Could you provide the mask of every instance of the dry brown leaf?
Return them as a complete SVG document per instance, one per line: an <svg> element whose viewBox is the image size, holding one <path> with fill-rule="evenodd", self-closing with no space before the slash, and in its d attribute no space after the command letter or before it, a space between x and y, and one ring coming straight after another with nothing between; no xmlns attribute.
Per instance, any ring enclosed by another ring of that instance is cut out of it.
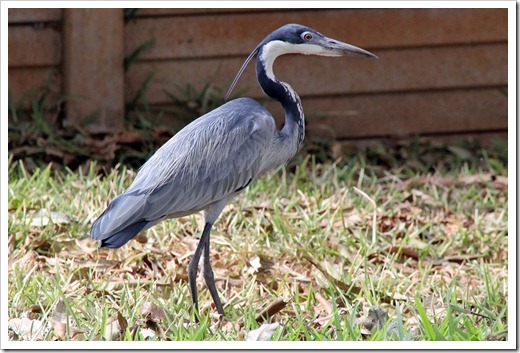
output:
<svg viewBox="0 0 520 353"><path fill-rule="evenodd" d="M323 297L320 292L317 292L315 295L316 298L321 305L329 315L332 314L333 310L332 308L332 304Z"/></svg>
<svg viewBox="0 0 520 353"><path fill-rule="evenodd" d="M141 315L145 316L148 319L159 321L163 320L165 317L164 311L159 307L155 304L151 302L146 302L142 305L141 310Z"/></svg>
<svg viewBox="0 0 520 353"><path fill-rule="evenodd" d="M35 305L31 305L25 312L26 317L33 320L39 318L43 314L44 310L44 309L41 305L37 304L33 304Z"/></svg>
<svg viewBox="0 0 520 353"><path fill-rule="evenodd" d="M128 325L126 320L119 311L117 314L110 317L107 321L103 337L108 341L117 340L121 339L123 333L125 332Z"/></svg>
<svg viewBox="0 0 520 353"><path fill-rule="evenodd" d="M67 327L65 323L59 322L57 322L53 324L53 328L55 335L59 338L63 340L66 337L67 333Z"/></svg>
<svg viewBox="0 0 520 353"><path fill-rule="evenodd" d="M51 316L50 321L53 325L54 332L58 338L63 339L66 337L67 331L67 327L66 323L67 321L66 306L63 301L60 300L57 304L54 311L53 315Z"/></svg>
<svg viewBox="0 0 520 353"><path fill-rule="evenodd" d="M125 332L128 326L127 320L124 318L120 312L118 312L117 315L117 319L121 332Z"/></svg>
<svg viewBox="0 0 520 353"><path fill-rule="evenodd" d="M420 259L419 258L419 255L417 251L410 247L409 247L390 246L385 249L388 253L393 254L398 254L412 258L416 260Z"/></svg>

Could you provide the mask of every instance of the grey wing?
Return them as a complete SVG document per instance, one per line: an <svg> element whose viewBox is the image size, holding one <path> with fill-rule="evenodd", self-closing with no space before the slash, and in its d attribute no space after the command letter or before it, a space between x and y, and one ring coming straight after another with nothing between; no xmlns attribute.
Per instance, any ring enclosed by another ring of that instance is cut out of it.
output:
<svg viewBox="0 0 520 353"><path fill-rule="evenodd" d="M147 196L146 205L146 219L154 219L170 215L174 216L197 211L205 208L211 204L238 191L252 181L258 174L274 132L274 122L261 115L248 113L246 116L234 115L232 119L217 119L202 129L196 129L188 139L183 141L184 148L189 147L180 159L175 161L174 165L168 166L164 180L158 185L153 180L143 184L154 186L146 192ZM153 173L154 164L150 164L148 176ZM164 152L169 155L176 153L174 149Z"/></svg>
<svg viewBox="0 0 520 353"><path fill-rule="evenodd" d="M265 156L275 132L275 125L272 116L255 101L247 99L239 99L230 102L196 120L184 128L164 145L143 165L131 187L123 194L113 200L111 215L107 218L105 226L99 225L98 233L104 233L100 238L107 237L137 222L146 221L145 229L168 217L176 217L192 213L204 209L213 203L238 192L250 183L259 173Z"/></svg>

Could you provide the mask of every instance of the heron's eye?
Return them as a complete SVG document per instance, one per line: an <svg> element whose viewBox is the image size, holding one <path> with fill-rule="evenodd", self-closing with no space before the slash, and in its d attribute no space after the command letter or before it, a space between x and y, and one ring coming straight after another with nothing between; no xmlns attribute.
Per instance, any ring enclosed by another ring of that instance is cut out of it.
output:
<svg viewBox="0 0 520 353"><path fill-rule="evenodd" d="M311 33L307 32L302 35L304 36L302 36L305 41L310 41L313 37Z"/></svg>

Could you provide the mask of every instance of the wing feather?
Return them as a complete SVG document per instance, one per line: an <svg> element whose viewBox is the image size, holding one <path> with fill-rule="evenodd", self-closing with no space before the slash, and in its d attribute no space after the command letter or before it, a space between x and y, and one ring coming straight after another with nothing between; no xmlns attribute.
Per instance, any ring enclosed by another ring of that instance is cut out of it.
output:
<svg viewBox="0 0 520 353"><path fill-rule="evenodd" d="M106 238L136 222L147 221L147 229L164 218L181 216L207 208L211 204L234 194L257 177L275 132L274 119L261 105L252 99L240 98L229 102L194 121L174 136L158 150L141 168L129 189L115 199L100 218L107 213L105 221L98 219L98 239Z"/></svg>
<svg viewBox="0 0 520 353"><path fill-rule="evenodd" d="M146 194L146 212L145 217L148 219L199 210L234 193L238 189L244 186L250 179L254 179L259 173L263 158L274 133L274 120L264 118L265 111L259 106L262 109L244 114L235 113L230 117L224 118L219 115L213 116L214 121L203 128L199 128L193 131L189 137L182 140L161 152L169 155L176 163L164 166L165 170L159 174L167 177L163 179L158 179L140 189ZM151 174L157 167L156 163L152 163L140 172ZM188 152L182 154L182 158L175 158L175 150L187 148Z"/></svg>

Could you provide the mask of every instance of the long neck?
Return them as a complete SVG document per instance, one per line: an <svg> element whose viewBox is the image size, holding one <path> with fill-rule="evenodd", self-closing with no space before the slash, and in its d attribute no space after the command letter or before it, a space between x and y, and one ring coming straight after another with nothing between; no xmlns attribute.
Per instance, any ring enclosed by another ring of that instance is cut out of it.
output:
<svg viewBox="0 0 520 353"><path fill-rule="evenodd" d="M305 126L304 115L299 96L292 88L289 84L276 79L273 72L273 64L276 57L284 54L291 53L290 48L286 46L284 42L270 42L261 48L257 56L256 66L256 70L259 83L265 94L281 103L285 113L285 124L281 132L283 138L291 140L299 148L304 138Z"/></svg>

